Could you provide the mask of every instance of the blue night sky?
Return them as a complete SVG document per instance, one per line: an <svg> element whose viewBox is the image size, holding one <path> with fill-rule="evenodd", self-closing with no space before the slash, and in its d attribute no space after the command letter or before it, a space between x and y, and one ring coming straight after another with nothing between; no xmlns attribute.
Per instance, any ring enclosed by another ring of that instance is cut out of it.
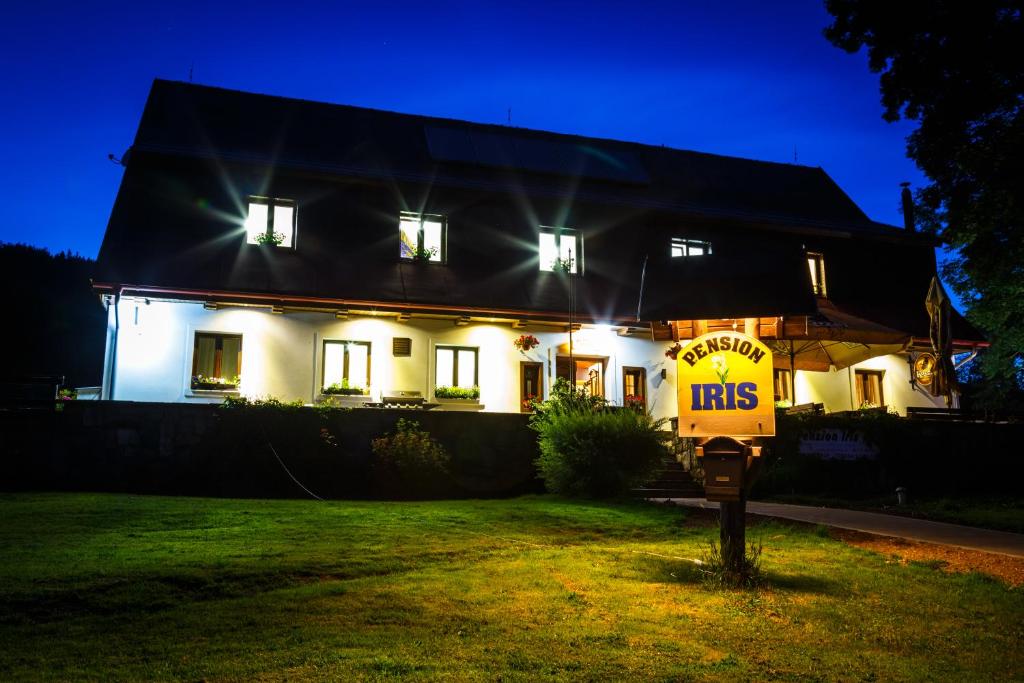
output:
<svg viewBox="0 0 1024 683"><path fill-rule="evenodd" d="M96 256L123 171L106 154L121 155L131 142L153 77L187 80L194 64L194 82L252 91L478 121L504 123L510 106L513 125L643 142L765 160L792 162L823 167L872 219L902 226L898 182L923 183L922 176L904 154L904 139L912 126L881 121L877 76L868 72L864 55L848 55L830 45L820 34L829 19L820 1L786 3L722 2L699 8L680 3L529 2L479 3L299 3L221 8L212 3L21 3L6 10L0 38L4 82L0 96L0 175L7 199L0 239Z"/></svg>

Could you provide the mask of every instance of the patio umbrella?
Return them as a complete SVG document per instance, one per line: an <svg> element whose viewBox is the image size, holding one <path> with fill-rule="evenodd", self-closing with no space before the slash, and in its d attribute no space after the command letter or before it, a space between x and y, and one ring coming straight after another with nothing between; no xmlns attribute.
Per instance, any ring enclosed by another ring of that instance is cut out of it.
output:
<svg viewBox="0 0 1024 683"><path fill-rule="evenodd" d="M934 372L933 387L934 394L944 396L947 406L952 405L952 393L956 386L955 371L952 361L952 334L950 324L952 313L950 299L936 275L931 282L925 302L925 306L930 318L929 336L937 361Z"/></svg>
<svg viewBox="0 0 1024 683"><path fill-rule="evenodd" d="M831 368L842 369L871 358L900 352L905 349L911 339L911 335L853 315L839 309L828 300L818 300L818 314L784 320L781 339L764 341L772 348L775 356L790 365L791 397L795 397L795 373L797 369L821 372L826 372Z"/></svg>

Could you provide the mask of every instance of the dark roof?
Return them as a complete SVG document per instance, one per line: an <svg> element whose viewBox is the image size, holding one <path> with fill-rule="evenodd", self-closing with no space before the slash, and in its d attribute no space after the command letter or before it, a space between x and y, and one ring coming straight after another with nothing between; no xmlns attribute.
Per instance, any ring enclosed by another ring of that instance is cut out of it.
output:
<svg viewBox="0 0 1024 683"><path fill-rule="evenodd" d="M626 321L814 313L801 241L813 234L833 243L896 241L927 271L922 277L933 274L929 245L919 236L870 221L821 169L740 159L638 144L333 105L157 80L150 93L98 259L96 283L299 300L361 301L440 310L473 309L548 314L567 310L566 280L539 271L535 252L537 224L579 227L584 234L585 277L573 280L577 312L592 319ZM276 250L245 245L241 222L245 195L264 193L269 177L274 195L299 200L297 250ZM431 202L450 218L447 267L421 266L398 261L397 215L400 210L430 208L407 201ZM669 258L667 243L683 227L692 238L714 240L714 256L694 260ZM873 300L891 298L884 292L862 297L858 285L853 295ZM545 222L544 215L555 221L570 210L572 223Z"/></svg>
<svg viewBox="0 0 1024 683"><path fill-rule="evenodd" d="M524 191L541 195L571 194L577 200L617 203L643 208L666 209L699 215L864 232L906 233L870 220L821 168L774 163L626 142L429 117L256 94L158 79L154 82L134 144L134 149L324 171L328 173L476 187L507 191L510 172ZM558 166L579 171L578 177L559 172Z"/></svg>

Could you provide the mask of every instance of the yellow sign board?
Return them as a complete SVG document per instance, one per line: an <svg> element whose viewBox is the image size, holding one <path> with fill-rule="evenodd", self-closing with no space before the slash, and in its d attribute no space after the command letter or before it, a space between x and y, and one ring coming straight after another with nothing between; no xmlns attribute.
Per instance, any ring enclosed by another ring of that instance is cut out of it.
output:
<svg viewBox="0 0 1024 683"><path fill-rule="evenodd" d="M936 366L936 360L935 356L929 353L923 353L917 357L914 363L914 371L915 381L919 384L926 387L930 386L932 383Z"/></svg>
<svg viewBox="0 0 1024 683"><path fill-rule="evenodd" d="M715 332L702 335L680 350L677 356L679 435L683 437L733 436L738 437L771 436L775 435L775 418L772 352L756 338L737 332Z"/></svg>

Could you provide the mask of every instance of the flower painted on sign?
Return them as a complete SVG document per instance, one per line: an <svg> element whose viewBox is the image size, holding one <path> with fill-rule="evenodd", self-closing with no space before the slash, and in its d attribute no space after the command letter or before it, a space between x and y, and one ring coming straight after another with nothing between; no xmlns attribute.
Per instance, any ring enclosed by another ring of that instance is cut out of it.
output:
<svg viewBox="0 0 1024 683"><path fill-rule="evenodd" d="M727 381L729 370L725 357L722 355L715 355L711 357L711 363L712 367L722 384L725 385Z"/></svg>

